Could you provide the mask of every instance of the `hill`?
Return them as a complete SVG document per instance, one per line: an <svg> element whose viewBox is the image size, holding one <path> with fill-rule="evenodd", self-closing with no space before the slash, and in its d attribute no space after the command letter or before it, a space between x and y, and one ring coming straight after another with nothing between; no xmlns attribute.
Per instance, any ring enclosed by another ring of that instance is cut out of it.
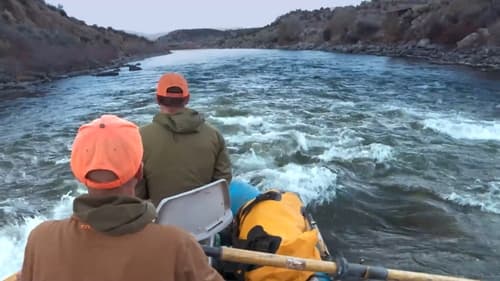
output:
<svg viewBox="0 0 500 281"><path fill-rule="evenodd" d="M186 49L221 46L225 40L228 40L232 38L242 37L255 32L261 29L255 28L249 28L247 29L224 30L210 29L186 29L176 30L158 38L157 41L162 46L172 49Z"/></svg>
<svg viewBox="0 0 500 281"><path fill-rule="evenodd" d="M242 32L238 30L226 31L217 36L214 31L209 40L197 40L197 47L206 48L274 48L297 49L314 49L345 52L421 58L440 63L454 63L477 66L487 69L500 69L500 0L373 0L364 2L358 6L338 7L333 9L323 8L312 11L297 10L281 16L267 26ZM189 33L177 34L175 48L186 48L193 47ZM200 34L196 38L203 38Z"/></svg>
<svg viewBox="0 0 500 281"><path fill-rule="evenodd" d="M0 83L49 79L61 74L84 72L94 69L124 62L135 58L168 52L167 48L161 47L157 44L142 37L109 28L100 27L95 25L91 26L80 20L68 16L62 8L49 5L42 0L1 0L0 5Z"/></svg>

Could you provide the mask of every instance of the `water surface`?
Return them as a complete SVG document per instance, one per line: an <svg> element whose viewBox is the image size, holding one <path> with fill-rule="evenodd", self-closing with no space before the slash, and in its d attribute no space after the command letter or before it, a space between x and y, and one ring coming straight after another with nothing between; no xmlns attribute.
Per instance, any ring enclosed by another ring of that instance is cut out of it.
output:
<svg viewBox="0 0 500 281"><path fill-rule="evenodd" d="M490 281L500 280L500 81L498 77L460 68L440 66L382 57L347 55L308 51L246 50L197 50L183 51L142 61L143 72L124 71L117 77L80 76L43 85L34 92L1 99L0 104L0 250L0 278L16 270L21 264L26 236L32 228L45 219L66 217L71 211L71 200L84 190L73 178L68 165L71 143L79 125L105 113L116 114L142 125L150 122L157 109L154 97L155 85L161 74L168 71L182 72L191 84L191 107L204 113L208 121L221 130L229 148L236 178L247 180L263 189L276 187L299 192L309 205L332 251L355 263L364 258L366 264L381 265L392 268L465 276Z"/></svg>

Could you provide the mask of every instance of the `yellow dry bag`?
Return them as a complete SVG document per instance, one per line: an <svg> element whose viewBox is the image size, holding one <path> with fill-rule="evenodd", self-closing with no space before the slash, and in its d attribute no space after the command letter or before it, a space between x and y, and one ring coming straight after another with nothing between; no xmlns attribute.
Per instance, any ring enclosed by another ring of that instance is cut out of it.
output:
<svg viewBox="0 0 500 281"><path fill-rule="evenodd" d="M318 232L310 227L306 217L304 205L299 196L292 192L283 192L275 190L271 190L261 194L241 207L236 215L233 232L233 247L278 254L320 260L320 253L317 248L318 238ZM248 281L305 281L315 273L310 272L264 266L248 266L240 269L240 274Z"/></svg>

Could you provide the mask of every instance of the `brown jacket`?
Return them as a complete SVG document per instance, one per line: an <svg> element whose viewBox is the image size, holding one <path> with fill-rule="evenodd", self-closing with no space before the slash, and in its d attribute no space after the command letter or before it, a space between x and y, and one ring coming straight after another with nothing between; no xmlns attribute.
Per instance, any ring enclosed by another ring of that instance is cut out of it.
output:
<svg viewBox="0 0 500 281"><path fill-rule="evenodd" d="M159 113L155 116L152 123L140 128L144 149L144 180L137 186L137 196L144 199L151 199L156 207L163 198L187 191L219 179L226 179L229 183L232 177L231 164L222 135L213 127L206 123L199 112L186 108L172 115Z"/></svg>
<svg viewBox="0 0 500 281"><path fill-rule="evenodd" d="M146 281L189 280L223 281L219 274L208 264L207 259L197 241L189 234L180 229L151 223L151 214L154 219L154 207L138 200L127 197L115 197L96 200L83 195L75 200L75 214L69 219L45 222L36 227L31 233L26 247L21 279L25 281L127 281L148 280Z"/></svg>

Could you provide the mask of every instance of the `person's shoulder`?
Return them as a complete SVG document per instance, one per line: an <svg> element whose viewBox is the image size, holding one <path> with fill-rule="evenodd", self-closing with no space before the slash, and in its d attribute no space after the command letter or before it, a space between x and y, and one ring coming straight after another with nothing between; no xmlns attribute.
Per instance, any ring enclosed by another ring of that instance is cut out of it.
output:
<svg viewBox="0 0 500 281"><path fill-rule="evenodd" d="M154 122L150 122L150 123L140 126L139 129L140 132L144 132L150 130L155 127L155 123Z"/></svg>
<svg viewBox="0 0 500 281"><path fill-rule="evenodd" d="M160 128L161 130L161 128L157 123L153 122L149 123L140 127L139 130L141 136L143 140L144 141L156 138L157 133Z"/></svg>
<svg viewBox="0 0 500 281"><path fill-rule="evenodd" d="M167 225L151 224L151 228L155 231L160 233L164 238L168 240L173 239L178 241L182 241L193 240L194 238L190 233L178 227Z"/></svg>
<svg viewBox="0 0 500 281"><path fill-rule="evenodd" d="M55 231L58 229L67 225L70 223L70 219L64 219L62 220L51 220L45 221L39 224L34 228L32 230L30 236L34 237Z"/></svg>
<svg viewBox="0 0 500 281"><path fill-rule="evenodd" d="M219 130L212 124L206 121L199 127L201 128L207 132L210 132L208 133L218 136L216 137L220 137L222 136Z"/></svg>

